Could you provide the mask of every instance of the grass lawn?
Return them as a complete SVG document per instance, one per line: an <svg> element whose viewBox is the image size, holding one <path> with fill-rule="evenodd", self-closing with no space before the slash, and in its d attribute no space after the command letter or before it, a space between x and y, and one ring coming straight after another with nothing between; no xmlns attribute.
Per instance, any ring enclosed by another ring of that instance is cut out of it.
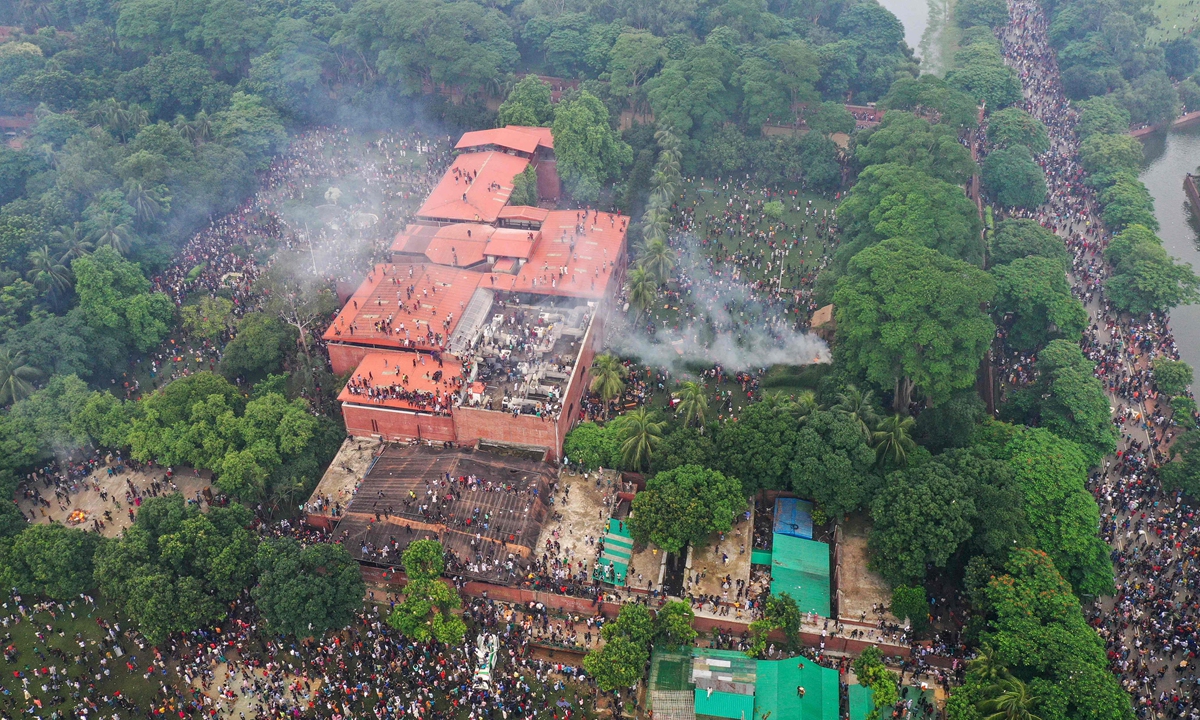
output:
<svg viewBox="0 0 1200 720"><path fill-rule="evenodd" d="M113 609L104 603L94 608L80 600L58 606L48 609L21 617L11 599L3 606L3 613L9 617L20 617L20 623L9 622L4 629L4 647L14 647L18 653L14 661L5 661L4 671L0 676L0 703L8 716L19 716L31 707L44 718L57 710L61 716L76 716L71 710L87 696L107 714L115 710L128 717L128 712L109 705L103 698L111 698L118 692L144 710L155 698L161 678L143 679L149 660L153 659L152 650L142 651L120 632L116 634L117 645L127 654L119 658L106 630L96 623L98 618L126 629L127 623L117 618ZM137 657L141 670L131 673L125 664L132 656ZM52 667L57 672L58 680L33 672ZM67 658L52 653L51 649L64 652ZM35 698L43 704L39 711L34 703ZM26 689L30 694L29 700L24 699ZM77 690L73 685L76 681L81 687ZM37 638L39 631L44 639Z"/></svg>
<svg viewBox="0 0 1200 720"><path fill-rule="evenodd" d="M821 262L832 249L817 227L825 212L836 208L836 201L828 197L803 191L796 185L750 191L708 181L684 181L677 207L694 209L694 240L687 248L693 257L689 277L707 276L709 263L727 279L736 271L739 282L760 282L782 288L780 300L766 309L751 296L731 301L725 309L739 319L744 318L752 326L764 320L763 312L782 313L799 321L807 319L808 298L805 293L810 290ZM669 283L652 309L647 310L632 331L644 337L650 324L655 325L654 343L671 343L712 298L696 297L696 292L674 282ZM629 380L644 383L650 398L644 404L651 409L669 413L670 396L680 380L693 379L713 366L710 361L673 362L669 379L662 380L659 367L636 366ZM747 390L734 376L735 369L728 369L721 384L711 377L703 377L709 393L711 418L735 416L749 401ZM761 389L792 394L802 389L814 389L823 370L802 366L776 366L768 374ZM768 218L758 206L759 201L782 200L785 212L777 219ZM753 233L768 233L769 238L744 238L743 228ZM767 241L773 241L776 249L787 247L786 255L774 254ZM618 351L626 345L623 339L613 338ZM702 324L695 331L711 340ZM736 236L723 231L730 225L738 230ZM752 218L743 225L741 216Z"/></svg>
<svg viewBox="0 0 1200 720"><path fill-rule="evenodd" d="M1151 8L1159 20L1159 25L1150 27L1147 34L1151 41L1160 42L1194 34L1200 24L1200 4L1195 0L1154 0Z"/></svg>

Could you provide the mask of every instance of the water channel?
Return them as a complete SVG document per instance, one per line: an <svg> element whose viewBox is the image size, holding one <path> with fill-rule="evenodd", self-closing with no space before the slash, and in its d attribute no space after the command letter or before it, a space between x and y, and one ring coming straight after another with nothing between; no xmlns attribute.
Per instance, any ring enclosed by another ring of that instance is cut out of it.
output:
<svg viewBox="0 0 1200 720"><path fill-rule="evenodd" d="M1190 172L1195 173L1200 165L1200 125L1189 128L1156 133L1145 139L1146 164L1141 179L1155 200L1155 212L1160 225L1159 234L1168 252L1180 261L1189 263L1200 272L1200 227L1187 205L1183 185L1184 176ZM1200 304L1177 308L1171 312L1171 327L1182 358L1194 367L1200 367Z"/></svg>
<svg viewBox="0 0 1200 720"><path fill-rule="evenodd" d="M953 0L880 0L881 4L899 19L905 29L905 42L922 60L922 71L943 75L946 69L945 64L949 59L946 55L951 52L954 39L957 35L952 29L948 35L946 29L951 27Z"/></svg>

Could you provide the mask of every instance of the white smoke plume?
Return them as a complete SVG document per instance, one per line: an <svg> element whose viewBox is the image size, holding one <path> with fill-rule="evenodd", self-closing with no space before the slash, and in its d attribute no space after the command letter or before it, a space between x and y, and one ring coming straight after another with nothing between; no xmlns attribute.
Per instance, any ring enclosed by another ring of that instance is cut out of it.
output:
<svg viewBox="0 0 1200 720"><path fill-rule="evenodd" d="M614 332L608 342L610 351L622 357L632 357L647 365L669 367L719 364L727 371L754 370L778 364L799 365L831 361L828 345L816 336L795 328L794 318L785 317L782 311L784 302L771 299L769 291L756 289L742 279L734 279L736 267L732 265L715 265L700 251L698 239L690 233L672 237L672 245L682 250L675 274L676 281L690 289L690 298L695 307L692 317L681 316L679 331L660 325L652 338L643 331ZM644 328L647 320L644 316L638 324Z"/></svg>

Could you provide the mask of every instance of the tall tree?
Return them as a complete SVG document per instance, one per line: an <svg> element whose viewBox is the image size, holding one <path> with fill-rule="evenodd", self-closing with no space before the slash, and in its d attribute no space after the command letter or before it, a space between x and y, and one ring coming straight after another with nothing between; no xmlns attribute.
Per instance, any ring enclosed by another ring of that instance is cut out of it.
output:
<svg viewBox="0 0 1200 720"><path fill-rule="evenodd" d="M630 532L639 543L652 542L668 553L681 553L690 545L703 543L716 532L728 532L732 527L733 521L745 507L745 496L740 482L717 471L706 469L696 465L686 465L654 475L647 483L646 490L637 494L634 499L633 514L629 521Z"/></svg>
<svg viewBox="0 0 1200 720"><path fill-rule="evenodd" d="M678 402L676 406L676 412L682 419L685 426L697 425L702 434L708 407L708 401L704 385L695 381L685 381L673 395Z"/></svg>
<svg viewBox="0 0 1200 720"><path fill-rule="evenodd" d="M641 471L647 468L651 462L656 449L661 440L663 430L666 425L665 421L656 420L657 414L643 406L624 414L612 421L615 429L621 441L620 454L623 466L630 470Z"/></svg>
<svg viewBox="0 0 1200 720"><path fill-rule="evenodd" d="M898 412L906 412L915 390L935 405L974 382L977 366L994 335L994 325L981 308L994 295L995 283L981 270L909 240L889 240L861 252L850 261L846 275L839 280L835 297L838 342L834 353L854 371L864 372L873 383L894 388L893 407Z"/></svg>
<svg viewBox="0 0 1200 720"><path fill-rule="evenodd" d="M260 579L252 592L256 605L265 618L272 631L301 638L321 637L330 630L338 630L352 624L355 612L362 606L365 586L358 564L341 543L314 543L304 547L290 537L267 540L259 546L255 562Z"/></svg>

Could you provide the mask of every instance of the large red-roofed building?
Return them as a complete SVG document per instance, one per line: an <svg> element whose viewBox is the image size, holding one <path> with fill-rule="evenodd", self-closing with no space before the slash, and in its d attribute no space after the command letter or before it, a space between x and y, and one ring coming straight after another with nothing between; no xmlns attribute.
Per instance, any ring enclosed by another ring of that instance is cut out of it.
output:
<svg viewBox="0 0 1200 720"><path fill-rule="evenodd" d="M605 311L621 285L625 267L627 217L593 210L557 210L508 204L515 177L532 163L538 169L541 200L557 197L557 174L554 195L542 192L542 173L553 166L553 138L548 128L509 127L466 133L456 146L461 152L410 224L392 241L392 263L376 265L324 332L334 372L351 378L339 396L348 433L397 441L416 439L473 446L481 441L544 451L549 459L561 456L562 439L579 418L591 361L602 340Z"/></svg>

